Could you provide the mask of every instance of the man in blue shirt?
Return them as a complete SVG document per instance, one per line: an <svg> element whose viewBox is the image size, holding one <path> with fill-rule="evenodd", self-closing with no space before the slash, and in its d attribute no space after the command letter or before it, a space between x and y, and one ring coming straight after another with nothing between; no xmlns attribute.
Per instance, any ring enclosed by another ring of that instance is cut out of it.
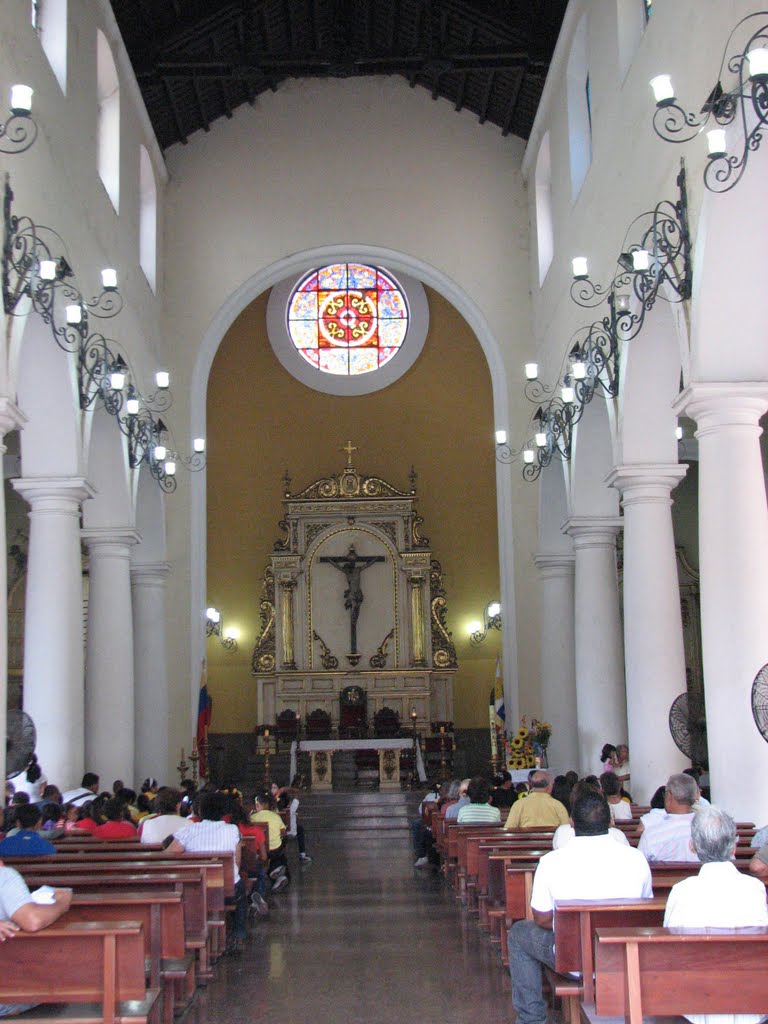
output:
<svg viewBox="0 0 768 1024"><path fill-rule="evenodd" d="M42 837L38 829L41 819L41 814L39 805L27 804L18 806L15 813L17 828L13 833L0 842L0 857L23 856L40 856L51 855L57 852L53 844Z"/></svg>

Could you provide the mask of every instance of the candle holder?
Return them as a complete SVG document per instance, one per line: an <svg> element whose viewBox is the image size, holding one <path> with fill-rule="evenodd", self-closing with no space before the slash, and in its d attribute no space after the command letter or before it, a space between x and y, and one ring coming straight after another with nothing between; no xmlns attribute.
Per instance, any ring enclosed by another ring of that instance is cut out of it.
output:
<svg viewBox="0 0 768 1024"><path fill-rule="evenodd" d="M192 766L192 778L197 788L199 784L199 778L198 767L200 759L200 755L197 748L197 743L196 739L193 739L193 746L192 751L190 754L190 759Z"/></svg>
<svg viewBox="0 0 768 1024"><path fill-rule="evenodd" d="M447 781L450 776L447 765L445 735L445 726L441 725L440 728L440 768L439 775L440 781Z"/></svg>
<svg viewBox="0 0 768 1024"><path fill-rule="evenodd" d="M412 708L410 715L412 727L412 765L406 785L411 790L416 789L419 783L417 768L417 755L418 743L417 720L418 716L415 708Z"/></svg>
<svg viewBox="0 0 768 1024"><path fill-rule="evenodd" d="M187 776L188 769L189 767L188 763L185 759L185 755L184 748L181 748L181 758L179 764L176 766L180 776L180 781L183 781Z"/></svg>
<svg viewBox="0 0 768 1024"><path fill-rule="evenodd" d="M270 760L270 730L265 728L264 735L265 750L264 759L264 785L266 789L269 789L271 785Z"/></svg>

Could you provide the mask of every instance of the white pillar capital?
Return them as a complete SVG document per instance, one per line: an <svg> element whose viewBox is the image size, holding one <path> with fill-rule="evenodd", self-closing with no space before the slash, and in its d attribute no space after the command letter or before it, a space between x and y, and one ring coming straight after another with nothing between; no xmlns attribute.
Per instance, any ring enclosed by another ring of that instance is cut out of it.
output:
<svg viewBox="0 0 768 1024"><path fill-rule="evenodd" d="M540 579L544 580L562 577L573 577L575 572L575 555L538 553L534 557L534 562L539 572Z"/></svg>
<svg viewBox="0 0 768 1024"><path fill-rule="evenodd" d="M164 582L171 572L171 565L167 562L157 561L159 562L136 563L132 564L130 569L131 581L134 586L153 585Z"/></svg>
<svg viewBox="0 0 768 1024"><path fill-rule="evenodd" d="M82 502L94 496L95 491L84 478L74 477L55 477L51 478L33 477L22 477L11 481L14 488L30 505L30 515L35 516L48 514L80 516L80 506Z"/></svg>
<svg viewBox="0 0 768 1024"><path fill-rule="evenodd" d="M620 491L625 509L629 504L658 503L671 505L671 492L685 476L688 466L680 464L638 464L615 466L606 477L606 483Z"/></svg>
<svg viewBox="0 0 768 1024"><path fill-rule="evenodd" d="M572 516L562 525L561 530L573 538L575 549L583 549L597 547L615 546L616 537L623 527L623 521L622 517L604 516Z"/></svg>
<svg viewBox="0 0 768 1024"><path fill-rule="evenodd" d="M696 436L700 437L710 432L725 428L746 428L753 430L759 427L759 421L768 408L768 382L695 382L686 387L672 406L677 414L685 413L697 422Z"/></svg>
<svg viewBox="0 0 768 1024"><path fill-rule="evenodd" d="M0 437L4 437L8 433L14 430L22 428L26 422L27 418L17 405L7 396L0 396Z"/></svg>
<svg viewBox="0 0 768 1024"><path fill-rule="evenodd" d="M130 547L140 542L141 537L137 530L128 527L96 527L82 529L80 533L81 539L87 546L91 556L116 557L130 558Z"/></svg>

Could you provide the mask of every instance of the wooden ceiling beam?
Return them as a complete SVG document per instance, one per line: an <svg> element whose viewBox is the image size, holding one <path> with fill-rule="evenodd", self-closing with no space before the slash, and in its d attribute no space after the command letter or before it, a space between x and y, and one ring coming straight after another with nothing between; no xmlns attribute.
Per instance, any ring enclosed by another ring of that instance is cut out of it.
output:
<svg viewBox="0 0 768 1024"><path fill-rule="evenodd" d="M479 123L484 124L487 119L488 111L492 93L495 82L495 72L488 73L488 76L483 101L479 115Z"/></svg>
<svg viewBox="0 0 768 1024"><path fill-rule="evenodd" d="M167 79L163 79L162 83L171 112L174 123L176 129L177 137L174 141L179 141L186 146L187 143L187 135L182 128L182 124L176 101L169 83Z"/></svg>
<svg viewBox="0 0 768 1024"><path fill-rule="evenodd" d="M505 115L502 126L502 135L505 136L509 134L511 126L517 107L519 97L525 77L525 69L521 68L514 84Z"/></svg>
<svg viewBox="0 0 768 1024"><path fill-rule="evenodd" d="M152 66L137 69L136 73L139 80L160 76L180 79L198 77L233 79L255 74L279 73L284 76L314 76L328 74L336 63L326 55L310 54L270 54L266 53L246 62L222 59L196 59L160 60ZM360 55L352 58L350 68L354 74L405 74L434 73L435 66L439 65L441 73L481 71L491 72L530 66L527 51L498 51L494 49L471 52L434 54L417 53ZM535 67L528 70L535 74L539 70Z"/></svg>

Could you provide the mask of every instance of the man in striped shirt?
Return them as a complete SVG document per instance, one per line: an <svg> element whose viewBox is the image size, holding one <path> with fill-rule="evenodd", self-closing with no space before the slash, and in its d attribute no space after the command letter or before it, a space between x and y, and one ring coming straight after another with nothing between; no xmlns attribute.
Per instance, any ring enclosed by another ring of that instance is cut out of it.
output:
<svg viewBox="0 0 768 1024"><path fill-rule="evenodd" d="M467 791L470 802L459 810L456 824L463 825L494 824L500 824L500 809L489 804L490 794L490 785L481 775L470 780Z"/></svg>
<svg viewBox="0 0 768 1024"><path fill-rule="evenodd" d="M239 828L222 820L228 809L227 797L221 792L203 794L200 800L201 821L186 825L174 833L173 839L166 851L171 854L193 853L232 854L235 876L235 909L233 927L233 944L228 951L235 953L240 950L246 937L247 907L245 884L240 877L241 847Z"/></svg>

